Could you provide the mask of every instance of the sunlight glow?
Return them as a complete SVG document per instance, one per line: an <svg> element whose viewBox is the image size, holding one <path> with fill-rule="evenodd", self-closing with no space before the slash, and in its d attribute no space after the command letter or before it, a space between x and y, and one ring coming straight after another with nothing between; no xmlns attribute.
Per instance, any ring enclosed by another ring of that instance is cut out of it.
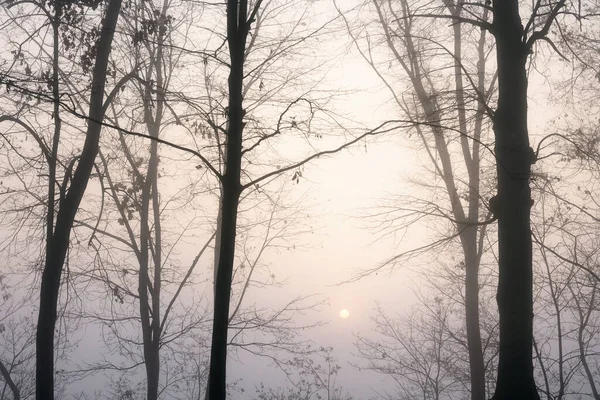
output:
<svg viewBox="0 0 600 400"><path fill-rule="evenodd" d="M340 312L340 316L343 320L344 319L348 318L350 314L348 310L346 309L342 309Z"/></svg>

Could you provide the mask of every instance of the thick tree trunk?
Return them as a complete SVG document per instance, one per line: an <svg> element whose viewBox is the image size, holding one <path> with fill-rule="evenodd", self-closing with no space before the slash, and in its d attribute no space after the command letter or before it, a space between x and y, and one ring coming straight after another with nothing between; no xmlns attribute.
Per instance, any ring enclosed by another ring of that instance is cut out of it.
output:
<svg viewBox="0 0 600 400"><path fill-rule="evenodd" d="M101 125L104 115L103 99L107 66L113 37L121 6L121 0L110 0L103 23L93 74L87 134L83 149L68 192L60 202L54 230L48 243L44 268L41 281L40 302L36 341L36 400L54 400L54 334L57 312L61 275L69 245L71 231L74 219L87 185L98 150Z"/></svg>
<svg viewBox="0 0 600 400"><path fill-rule="evenodd" d="M499 278L497 297L500 320L500 341L498 374L494 400L523 399L539 399L534 379L532 354L533 336L532 255L532 242L530 226L531 195L529 182L532 160L532 152L529 146L527 123L527 84L526 63L528 55L527 47L523 40L523 28L519 14L518 0L495 0L493 4L494 18L493 24L496 40L499 90L498 107L493 119L496 143L495 148L497 160L498 188L497 197L491 206L498 218Z"/></svg>
<svg viewBox="0 0 600 400"><path fill-rule="evenodd" d="M231 288L236 238L237 215L241 188L240 176L241 172L242 136L244 125L243 94L243 74L245 47L249 28L247 18L248 5L246 0L227 0L227 26L228 40L231 64L228 84L229 88L228 119L228 124L226 148L226 162L224 174L221 182L222 192L220 219L218 268L215 275L215 295L212 340L208 390L208 400L226 400L226 377L227 341Z"/></svg>

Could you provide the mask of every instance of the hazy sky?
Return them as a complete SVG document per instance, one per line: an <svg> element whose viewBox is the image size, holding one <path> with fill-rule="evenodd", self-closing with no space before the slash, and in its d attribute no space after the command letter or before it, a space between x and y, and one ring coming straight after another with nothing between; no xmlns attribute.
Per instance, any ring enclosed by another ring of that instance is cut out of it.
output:
<svg viewBox="0 0 600 400"><path fill-rule="evenodd" d="M363 399L375 394L373 390L383 391L392 389L394 384L390 379L351 367L349 363L360 364L360 360L353 356L355 333L368 334L373 325L369 318L376 303L380 303L389 315L403 312L416 300L411 289L418 284L418 261L393 269L385 268L379 273L352 283L338 284L351 278L359 271L376 266L402 249L408 249L423 244L428 232L417 226L401 240L387 237L374 243L377 234L360 216L375 208L391 195L414 194L415 187L409 183L410 178L427 172L421 167L422 154L413 150L415 142L407 138L406 132L400 131L383 139L368 143L367 148L359 146L332 157L314 162L307 168L297 189L301 193L308 192L318 205L314 207L315 226L321 226L313 240L316 245L302 251L268 255L270 262L290 278L285 293L321 293L329 299L329 303L318 315L322 320L329 321L327 325L307 333L307 337L319 344L335 346L335 354L343 367L339 375L339 383L358 398ZM346 97L343 104L345 110L357 120L369 125L387 119L399 118L395 108L391 105L389 93L368 65L351 48L330 75L338 77L336 82L339 86L358 90L356 94ZM548 122L558 114L548 99L552 94L547 81L533 70L530 85L530 134L534 145L540 136L547 134ZM258 374L254 362L247 360L241 364L231 365L232 376L244 378L245 385L251 389L254 376L276 385L283 377L266 369ZM349 310L350 316L346 319L340 318L339 313L343 308ZM255 295L264 299L268 292Z"/></svg>
<svg viewBox="0 0 600 400"><path fill-rule="evenodd" d="M384 391L393 387L392 383L377 375L352 368L349 363L361 363L352 355L356 333L368 334L373 327L369 317L375 304L379 302L389 314L405 312L415 299L410 289L418 284L417 262L391 270L387 267L378 273L351 283L344 283L361 271L375 267L402 249L415 247L427 239L428 232L415 227L407 236L379 240L376 232L361 215L365 215L391 196L414 193L415 187L408 182L412 177L427 178L427 172L421 168L421 155L415 152L404 132L400 132L361 144L339 154L315 161L306 166L299 184L294 184L290 195L306 199L306 213L313 218L307 222L315 228L315 232L297 240L307 245L301 249L290 251L269 251L264 260L271 270L288 283L283 288L249 289L247 303L270 304L280 303L302 295L316 294L327 301L319 311L305 316L306 321L323 321L325 325L305 332L303 338L314 341L317 346L332 346L342 368L337 382L358 399L365 399L374 394L373 389ZM355 53L351 46L348 53L340 57L328 74L328 84L355 92L336 103L349 117L367 126L374 126L383 120L396 118L395 108L390 105L390 96L370 67ZM283 375L274 369L264 368L265 361L244 356L239 360L230 361L230 380L244 379L239 385L250 392L261 381L273 386L284 385ZM548 121L556 114L548 105L549 90L543 79L533 77L530 87L531 136L535 137L545 130ZM81 348L74 353L75 359L80 351L92 356L88 349L98 347L97 337L87 336L83 325ZM340 34L337 40L327 45L338 52L348 45L347 38ZM87 380L71 386L72 391L83 389L91 382ZM343 320L339 314L342 309L349 310L349 317ZM331 4L315 6L331 12ZM244 398L249 395L237 394L234 398ZM102 389L102 384L97 381L97 389Z"/></svg>
<svg viewBox="0 0 600 400"><path fill-rule="evenodd" d="M411 290L419 276L410 270L414 265L394 269L384 268L381 272L352 283L341 283L351 279L359 272L379 265L398 251L419 245L426 232L417 228L401 239L388 237L381 240L365 218L359 217L372 211L392 195L407 194L415 189L409 182L410 178L423 173L418 160L419 154L414 152L405 132L399 132L369 141L366 146L361 144L333 156L315 161L307 167L300 182L292 193L307 195L314 205L310 209L317 230L309 239L313 245L296 252L270 253L267 258L274 268L289 278L285 290L275 293L281 296L281 292L289 296L314 293L323 295L329 302L321 311L306 318L318 318L328 324L305 333L307 338L319 345L334 347L334 356L339 359L341 367L337 382L360 400L375 395L373 389L384 391L394 388L391 380L367 371L354 369L349 363L360 364L360 360L353 356L355 333L369 334L372 324L369 318L376 303L381 304L390 315L405 311L415 300ZM373 126L383 120L397 118L388 93L372 70L352 49L330 73L339 87L357 91L343 99L343 111L367 126ZM262 361L245 359L243 364L231 363L231 377L243 378L246 389L251 389L258 379L275 385L282 384L283 375L268 369L256 369ZM254 293L255 298L262 302L270 294L268 290ZM343 320L338 313L344 308L350 312L349 318Z"/></svg>

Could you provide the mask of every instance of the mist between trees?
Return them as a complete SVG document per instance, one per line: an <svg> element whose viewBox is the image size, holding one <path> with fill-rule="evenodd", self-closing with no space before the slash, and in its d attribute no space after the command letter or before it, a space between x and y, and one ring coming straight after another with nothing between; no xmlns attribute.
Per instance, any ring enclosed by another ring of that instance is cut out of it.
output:
<svg viewBox="0 0 600 400"><path fill-rule="evenodd" d="M84 0L3 0L0 19L0 399L258 399L262 400L437 399L600 399L600 351L599 182L600 6L594 1L318 0ZM332 213L347 206L352 191L370 200L344 214L344 230L364 232L360 251L347 241L352 235L334 229ZM336 290L347 286L364 313L336 309ZM337 245L315 266L295 263L307 254L316 254L325 239ZM331 198L321 197L326 179L349 182ZM341 266L356 252L368 253L368 265ZM350 349L340 333L353 317ZM383 278L386 290L369 289ZM409 286L412 300L399 294Z"/></svg>

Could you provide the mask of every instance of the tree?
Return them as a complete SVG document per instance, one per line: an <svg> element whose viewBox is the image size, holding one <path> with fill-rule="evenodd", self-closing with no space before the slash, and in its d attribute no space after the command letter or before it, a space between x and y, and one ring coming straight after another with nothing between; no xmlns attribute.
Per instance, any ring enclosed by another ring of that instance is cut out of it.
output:
<svg viewBox="0 0 600 400"><path fill-rule="evenodd" d="M98 29L99 1L41 3L25 0L6 3L3 16L19 35L3 32L8 45L0 79L3 85L0 124L10 128L0 133L0 197L0 222L12 232L0 235L1 254L27 249L14 268L27 275L22 282L36 283L38 269L42 272L37 331L37 398L52 399L57 390L57 324L74 298L102 327L113 359L93 366L117 371L113 396L132 400L143 385L150 400L168 392L202 397L208 371L208 400L225 400L227 356L243 350L279 361L276 353L282 349L300 358L279 366L311 370L312 377L291 391L265 390L264 397L306 397L320 391L330 398L345 397L330 378L338 371L328 354L322 369L308 359L295 334L310 325L294 324L294 316L314 306L311 296L292 299L277 310L246 302L255 285L279 283L271 274L260 274L261 257L270 246L297 246L287 223L296 216L272 187L283 180L299 183L305 163L339 151L371 136L401 130L414 134L427 155L436 190L428 199L408 197L378 215L384 219L399 218L403 228L418 219L437 226L443 237L435 243L397 255L388 266L429 250L459 248L460 260L449 268L452 288L433 287L447 297L421 299L420 313L405 319L394 376L403 375L404 394L438 397L448 393L482 399L492 390L489 375L495 364L495 319L489 316L487 284L496 278L480 267L495 256L488 223L498 219L500 343L495 399L537 398L535 378L543 379L546 395L564 398L576 392L573 381L591 387L578 393L599 397L594 378L597 369L598 303L597 242L594 196L571 187L568 196L556 193L555 223L531 214L531 180L547 176L531 169L546 148L530 149L527 127L528 64L544 42L560 53L553 36L559 34L563 48L589 48L596 39L556 25L582 13L565 0L533 2L526 20L520 17L527 4L514 0L467 3L370 0L374 20L363 30L353 30L348 16L339 10L358 50L388 88L403 119L389 120L372 128L349 129L335 111L335 93L323 93L318 85L325 62L315 46L335 17L309 14L313 0L302 3L286 0L228 0L226 10L220 2L181 3L210 15L181 21L171 1L127 3L128 20L118 22L121 0L110 0ZM22 334L8 318L0 355L0 370L7 396L26 398L27 375L19 366L31 363L31 336ZM207 368L205 298L184 303L181 298L199 293L197 270L214 238L214 268L206 285L214 285L211 354ZM559 136L574 147L565 157L587 162L600 159L593 153L598 143L596 121L590 121L590 132ZM493 123L498 190L486 213L487 171L486 114ZM361 342L372 368L385 373L394 369L388 352L380 353L381 341ZM578 59L586 76L594 78L592 50ZM493 49L489 34L495 37L498 77L485 66ZM380 319L378 326L383 337L401 329ZM145 381L128 380L137 368L145 370ZM99 138L103 127L118 132L118 137ZM540 253L532 247L531 216ZM178 255L190 248L192 238L197 247L190 257ZM35 242L46 239L46 248L37 255ZM178 180L173 186L162 185L165 175ZM576 226L566 205L579 213ZM125 35L112 44L116 27ZM186 75L198 78L192 84L180 78ZM406 81L413 90L397 90ZM543 318L531 322L534 310ZM412 363L427 366L414 372ZM178 387L193 379L194 387ZM589 135L582 145L577 137Z"/></svg>
<svg viewBox="0 0 600 400"><path fill-rule="evenodd" d="M499 281L497 299L500 318L500 342L498 376L494 400L517 398L539 399L533 375L532 347L533 343L532 244L530 224L531 192L529 181L531 174L531 166L535 161L533 150L529 146L527 107L527 61L536 41L546 36L557 14L565 4L564 0L554 3L544 4L538 0L527 24L523 26L519 10L519 1L492 1L494 21L489 27L496 40L498 75L498 103L493 118L498 181L498 194L490 205L498 220ZM544 22L541 29L534 30L534 23L542 6L544 6Z"/></svg>
<svg viewBox="0 0 600 400"><path fill-rule="evenodd" d="M38 399L54 399L54 332L57 315L57 308L62 270L69 246L69 239L76 213L86 188L97 153L102 122L106 108L104 101L104 91L108 61L113 37L121 6L121 0L111 0L108 4L96 53L96 61L93 72L88 125L86 140L66 194L59 200L55 225L53 215L49 216L48 224L54 227L46 249L46 258L41 282L39 315L37 327L36 348L36 397ZM58 31L60 25L63 4L59 1L55 4L54 31ZM59 91L57 81L55 90ZM54 98L57 103L58 92ZM54 192L53 182L50 190ZM59 146L56 141L53 146ZM51 197L49 203L53 202Z"/></svg>
<svg viewBox="0 0 600 400"><path fill-rule="evenodd" d="M157 5L151 2L141 3L135 8L128 27L135 39L131 49L135 57L135 65L143 66L136 76L135 94L141 98L141 124L134 118L131 122L124 121L114 106L112 119L119 126L140 127L151 138L149 154L136 155L122 132L119 135L119 145L130 179L115 181L109 166L109 157L101 155L110 196L116 206L118 223L125 228L127 242L138 263L132 270L136 272L137 290L130 290L129 279L123 277L124 286L115 285L108 277L107 286L115 292L124 291L120 295L130 295L137 292L139 327L141 331L142 358L146 373L146 391L148 400L156 400L159 396L161 364L160 350L165 344L202 322L202 318L190 317L178 331L167 333L176 301L212 240L212 235L200 249L182 276L178 278L178 285L166 303L163 286L169 274L167 264L171 262L167 239L163 240L163 215L164 207L161 201L159 186L159 144L157 140L167 125L168 109L173 110L167 95L180 54L173 54L173 18L170 14L175 6L169 0ZM120 337L116 327L112 331ZM127 118L127 109L123 113Z"/></svg>
<svg viewBox="0 0 600 400"><path fill-rule="evenodd" d="M211 110L202 117L218 114L209 104L219 100L209 95L208 105L193 97L193 93L176 85L176 71L181 71L184 63L191 66L182 70L195 72L209 63L195 63L202 55L194 54L177 40L177 34L191 30L192 22L174 18L180 8L193 12L188 6L168 1L157 4L148 1L138 4L125 23L135 41L120 43L120 50L135 57L119 59L110 67L117 72L138 65L133 75L135 84L123 87L118 101L112 103L106 119L112 126L129 128L119 132L119 141L103 140L98 171L101 189L101 203L92 205L90 210L100 210L100 216L93 212L77 221L79 227L92 232L88 242L97 255L90 268L78 274L90 295L90 280L101 283L100 291L108 296L96 295L90 296L91 317L103 326L105 343L114 355L127 354L127 362L113 362L112 357L82 368L78 375L87 375L101 370L135 371L137 367L145 367L147 399L155 399L161 395L181 393L190 379L199 384L193 388L199 393L204 390L203 354L206 350L203 335L208 321L202 293L194 303L184 299L197 296L204 288L198 280L198 274L215 234L212 227L207 229L197 214L208 213L208 225L215 225L210 215L211 186L205 171L185 159L177 159L173 151L157 141L171 137L196 143L202 153L210 155L215 141L198 132L197 120L190 127L187 121L196 114L185 109ZM251 187L241 199L249 208L247 213L257 217L250 221L241 220L242 242L241 261L234 264L234 308L229 318L229 329L233 334L228 344L237 350L246 350L263 357L276 350L291 350L297 343L293 333L306 327L293 323L293 316L316 305L307 297L294 299L277 311L245 305L244 299L251 286L275 283L270 277L263 284L260 274L261 257L271 247L280 246L291 234L295 214L284 207L283 188L272 199L266 189ZM187 243L205 235L207 240L190 260L178 255L187 253ZM184 348L197 348L199 358L194 366ZM248 244L254 245L261 240L257 254L246 248ZM172 224L174 220L188 220L184 225ZM151 138L148 155L144 144ZM180 179L185 170L190 179ZM181 138L178 134L182 127L186 135ZM134 136L132 132L145 135L143 139ZM253 333L258 337L246 342ZM267 206L265 216L261 206Z"/></svg>
<svg viewBox="0 0 600 400"><path fill-rule="evenodd" d="M227 30L226 39L229 55L228 87L225 112L227 116L226 127L217 129L226 137L223 154L224 170L221 174L213 167L209 167L217 176L220 183L221 197L216 240L217 248L215 280L215 293L208 394L208 400L221 400L226 398L226 380L227 338L230 310L231 287L235 255L237 219L238 208L242 192L250 188L255 188L272 178L285 172L295 170L294 178L299 179L299 168L310 161L322 156L335 153L369 136L389 132L406 121L388 121L374 128L358 134L334 148L315 152L298 161L267 172L259 170L258 177L254 177L245 169L244 174L250 177L244 184L242 181L243 161L268 140L272 140L280 136L286 126L290 130L299 130L306 141L314 133L313 122L316 114L321 114L324 121L333 119L333 126L340 126L318 102L311 100L305 95L298 97L287 104L271 126L263 131L259 128L247 129L247 121L251 119L243 105L248 88L244 83L246 77L252 85L261 89L260 81L252 78L254 73L271 64L274 56L280 55L291 47L285 46L281 49L272 49L271 53L258 59L257 64L249 73L244 70L248 56L248 44L253 45L258 36L255 31L250 37L251 25L258 22L270 3L264 3L260 0L252 4L245 0L228 0L227 5ZM293 108L305 121L299 121L293 118L287 122L288 114ZM319 27L305 36L308 38L322 31L323 27ZM301 38L293 43L292 47L307 41Z"/></svg>
<svg viewBox="0 0 600 400"><path fill-rule="evenodd" d="M464 283L464 265L440 261L426 270L419 270L418 286L413 289L417 301L407 310L397 314L376 304L371 316L374 326L370 332L362 332L356 335L357 356L361 358L355 367L371 370L388 378L394 383L394 390L379 392L385 398L430 399L471 398L471 364L469 354L468 334L465 322L464 304L466 300ZM495 278L492 270L484 262L480 278L480 324L485 370L485 391L489 392L493 390L498 347L497 335L498 323L494 304Z"/></svg>
<svg viewBox="0 0 600 400"><path fill-rule="evenodd" d="M461 23L461 18L472 11L453 1L445 1L434 7L424 3L404 1L390 2L370 0L375 17L374 24L370 19L353 28L347 16L339 9L355 47L389 91L399 111L415 124L409 131L409 137L416 133L416 139L427 154L430 168L437 181L433 184L430 179L418 183L419 189L425 188L432 200L409 195L404 199L390 201L370 215L382 229L383 234L392 234L431 219L437 231L441 221L450 227L447 236L435 241L432 245L400 253L381 265L368 271L370 273L388 265L396 265L418 254L434 251L454 239L458 240L464 265L465 311L471 373L471 399L486 399L485 370L479 323L479 270L489 223L493 222L486 211L486 198L490 189L486 179L489 164L486 160L486 137L489 131L486 121L495 92L496 75L488 70L490 49L487 32L482 29L478 35L472 26ZM483 21L487 21L490 13L486 7L475 14ZM446 23L445 17L458 19L449 28ZM406 82L413 92L407 95L402 86ZM444 192L442 197L435 195L440 189ZM422 127L421 121L427 122L430 126ZM386 56L380 56L381 48Z"/></svg>
<svg viewBox="0 0 600 400"><path fill-rule="evenodd" d="M531 190L529 184L531 165L535 162L534 151L530 148L527 126L527 62L537 41L546 40L552 42L547 36L553 23L566 2L546 3L540 0L534 5L527 23L523 25L519 10L519 1L493 1L491 5L478 3L466 6L470 11L467 17L456 15L443 16L455 23L471 23L491 32L495 36L498 76L498 93L497 106L492 117L495 140L495 152L498 180L498 193L490 202L490 208L498 222L499 281L497 298L500 317L500 341L498 377L494 399L525 398L539 399L534 380L532 356L533 325L532 268L532 243L530 225ZM490 23L478 17L482 9L492 12L494 22ZM440 16L427 15L434 18L442 18Z"/></svg>
<svg viewBox="0 0 600 400"><path fill-rule="evenodd" d="M242 187L240 179L241 168L243 123L244 114L242 100L245 49L250 25L254 20L260 6L259 0L252 12L248 15L248 4L246 0L239 1L228 0L227 5L227 38L229 49L231 67L228 84L229 100L227 110L228 115L226 161L225 170L221 181L222 189L221 218L219 228L219 246L218 265L215 275L215 293L212 338L208 390L208 400L226 399L226 375L227 337L229 317L229 307L234 259L237 211Z"/></svg>
<svg viewBox="0 0 600 400"><path fill-rule="evenodd" d="M289 387L284 387L270 388L261 383L257 388L256 393L253 398L257 400L352 400L352 397L344 391L342 387L336 383L336 379L341 367L333 356L333 348L320 347L317 351L310 351L301 356L297 356L287 362L283 370L289 383Z"/></svg>
<svg viewBox="0 0 600 400"><path fill-rule="evenodd" d="M150 279L147 276L152 268L154 273L163 268L160 257L155 257L158 251L157 243L152 239L156 238L156 232L160 232L161 228L156 229L156 224L160 219L156 217L159 207L155 207L155 203L158 196L156 188L156 183L150 183L150 181L155 181L158 177L157 167L158 163L158 143L168 145L193 154L201 159L211 172L219 179L221 184L225 187L223 183L229 175L228 170L231 158L229 156L225 157L226 161L225 173L221 173L220 169L216 168L198 151L192 150L166 141L160 138L158 134L159 125L156 120L163 117L158 112L154 111L154 116L150 111L153 107L154 100L166 100L163 86L154 87L157 79L152 79L153 75L149 74L140 83L140 91L143 99L149 104L144 104L145 117L148 117L145 122L150 122L147 127L150 134L142 134L121 128L119 124L106 118L101 123L108 125L124 134L135 136L141 136L150 140L151 153L148 171L150 171L142 182L144 184L136 186L136 181L142 176L135 173L139 160L127 160L133 172L134 183L132 184L134 195L139 195L143 204L139 207L144 214L140 217L143 221L140 230L140 251L135 255L140 257L141 261L138 276L140 283L139 298L144 297L140 303L140 313L143 314L143 320L142 327L145 332L145 338L151 340L144 340L144 344L152 351L147 351L144 357L150 361L147 363L152 365L147 371L150 378L148 383L152 386L152 393L156 392L156 382L158 378L157 361L158 348L160 347L160 339L156 329L157 324L160 327L165 322L156 322L160 320L160 300L159 291L149 283ZM259 147L267 139L271 139L279 135L283 132L293 130L300 132L303 139L307 138L314 133L311 129L311 123L314 117L318 112L322 111L316 102L300 97L298 97L284 106L278 119L275 118L276 124L271 125L269 130L256 129L251 134L246 137L249 143L243 152L244 160L250 160L249 155ZM246 194L252 190L259 191L259 186L266 182L269 182L271 178L281 173L299 168L305 163L321 155L333 153L348 145L358 142L362 138L368 135L375 134L379 130L372 130L362 134L339 147L321 152L307 157L298 162L294 162L282 168L272 168L269 172L263 173L265 169L261 169L261 174L258 178L250 179L245 183L243 187L238 187L240 193L235 194L234 202L236 209L239 204L241 190L246 188ZM224 111L228 116L229 129L224 129L221 125L210 124L211 120L201 122L207 122L210 127L216 130L222 138L226 132L227 136L226 146L222 146L227 150L223 151L219 146L219 157L223 153L228 153L232 139L235 135L229 132L231 126L232 112L232 108L228 108L221 109L218 105L214 107L209 107L209 114L220 113ZM151 36L156 34L161 35L161 28L156 26L161 24L160 18L167 17L159 12L159 18L153 18L157 15L152 15L150 19L144 20L142 24L142 31L135 32L134 39L144 38L148 33ZM132 208L141 205L129 203L126 207L114 192L123 189L109 183L108 188L113 198L122 208L121 222L126 226L126 222L130 217L129 213L133 214ZM70 113L77 115L75 116L91 119L91 123L99 123L100 121L91 117L86 117L82 111L77 107L81 107L81 103L77 105L77 99L69 98L77 106L70 106L72 104L58 103L59 94L52 100L61 107L56 108L61 112L63 107ZM278 43L274 50L274 54L270 54L253 67L254 72L263 70L267 66L273 64L274 55L278 55L289 48L289 46L284 46L283 41ZM300 300L294 300L289 303L289 307L283 310L285 313L283 318L289 322L291 314L299 309L298 304ZM92 240L92 244L97 238L97 225L90 224L82 218L77 223L82 226L89 227L93 227ZM109 179L106 169L106 165L104 165L104 172L101 167L97 167L97 175L100 182L100 186L104 185L103 179ZM231 211L231 208L226 207L232 196L226 196L227 191L223 189L222 194L221 209ZM264 85L261 81L257 80L258 74L254 73L248 80L261 91ZM224 230L225 237L230 230L220 228L228 220L224 217L225 213L222 212L222 216L219 220L220 231L218 237L221 238ZM256 324L252 329L259 329L266 323L255 315L247 314L253 319L252 322ZM123 286L118 287L111 283L114 295L117 300L122 298L123 291ZM302 117L306 117L306 120L302 120L300 116L296 119L288 116L291 111L298 112ZM234 64L239 63L240 54L237 49L239 55L231 57L238 60L232 63L236 72L240 69ZM120 72L118 67L114 63L111 67L111 71L114 79L116 71ZM231 253L229 258L234 259L233 250L235 242L229 241ZM198 110L197 105L190 104L186 98L182 96L185 102L193 109ZM233 265L227 263L229 270L229 281L232 277ZM148 225L154 224L154 238L152 238ZM174 115L174 120L176 124L183 124L178 115ZM229 315L225 325L229 325L231 321L237 315ZM74 173L76 178L82 164L80 161ZM124 83L118 83L117 86L119 90L127 90L124 86ZM222 240L217 247L219 254L223 253L222 246ZM150 297L152 297L152 311L145 306L150 301ZM293 177L298 182L301 171L297 171ZM225 340L227 344L227 330L219 332L221 335L225 335ZM123 79L134 79L133 74L127 74ZM103 105L102 111L103 115L108 106L108 102ZM236 156L241 164L242 154L238 152ZM114 90L108 98L115 99L114 95L118 90ZM278 332L285 332L285 328L278 325ZM57 74L64 73L58 66L55 69ZM242 172L239 168L238 171L232 173L238 175L238 180ZM154 279L154 285L160 284L161 279ZM260 48L256 51L264 56L263 49ZM161 63L161 61L156 62L156 58L149 65ZM304 39L296 41L295 45L302 43ZM70 88L73 88L73 82L68 82ZM222 257L218 257L218 263L222 263ZM262 343L263 347L268 347L269 343ZM66 240L65 245L68 249L69 240ZM100 160L109 161L102 156L101 155ZM216 286L220 282L217 274ZM200 113L201 117L205 117L208 114ZM77 192L73 190L69 190L68 194ZM247 93L248 85L244 89L244 93ZM275 320L271 318L266 320L266 322ZM229 296L227 296L227 304L229 304ZM56 121L62 121L62 120L56 117ZM241 151L241 145L236 147ZM248 171L244 171L245 174L250 175ZM235 223L233 228L237 228L237 223ZM204 52L199 53L203 55L208 55ZM74 207L73 212L74 214L77 207ZM237 219L237 212L233 218ZM247 47L243 52L250 50ZM167 108L169 103L164 103ZM154 295L148 294L155 291ZM219 46L217 53L221 51ZM89 106L91 110L93 102ZM103 194L105 188L101 188ZM218 271L223 270L219 266ZM223 306L220 303L217 308ZM235 311L234 314L242 314ZM214 319L218 322L218 316ZM234 326L234 329L242 330ZM137 75L138 81L141 76ZM257 4L257 11L260 4ZM70 35L68 39L73 39ZM134 66L135 70L139 66ZM113 103L110 104L112 110ZM271 128L276 125L276 129ZM119 242L123 245L123 240ZM290 346L290 342L285 345ZM300 26L296 23L295 27ZM149 330L152 334L148 335ZM149 317L152 312L152 318ZM277 341L273 344L279 344ZM114 235L111 239L115 239ZM151 254L154 250L155 254ZM158 258L158 262L154 258ZM317 28L316 32L320 31ZM152 10L153 12L159 10ZM228 66L226 62L224 65ZM142 158L142 165L144 161ZM222 347L223 351L226 349ZM256 15L258 19L258 13ZM249 119L247 115L246 119ZM230 225L225 225L231 227Z"/></svg>
<svg viewBox="0 0 600 400"><path fill-rule="evenodd" d="M33 380L35 355L33 350L35 341L33 326L30 315L26 315L29 310L28 304L11 294L14 290L9 285L3 275L0 275L0 308L2 312L0 316L0 382L4 383L0 387L0 399L4 400L10 398L17 400L30 398L34 392L33 389L35 385Z"/></svg>
<svg viewBox="0 0 600 400"><path fill-rule="evenodd" d="M44 266L41 283L40 302L36 342L36 398L41 399L54 399L54 335L62 270L69 247L69 240L74 218L86 188L98 149L99 136L106 105L104 101L104 91L108 60L113 36L121 5L120 0L114 0L109 3L96 50L91 89L86 140L76 166L74 159L68 170L69 174L62 186L58 202L55 206L57 156L61 130L61 96L59 84L59 39L61 26L68 18L76 18L77 13L70 5L58 1L47 6L38 5L49 19L53 34L52 77L50 84L52 88L52 100L54 104L54 135L51 150L40 139L38 141L47 160L49 170L46 224L47 233ZM11 121L27 127L26 124L13 117ZM39 139L33 130L29 128L29 133ZM9 6L15 6L20 2L13 2ZM67 178L70 182L67 190ZM9 86L14 84L8 81Z"/></svg>
<svg viewBox="0 0 600 400"><path fill-rule="evenodd" d="M536 318L534 340L535 357L538 365L539 390L549 398L560 399L575 395L597 397L596 385L593 379L595 366L598 362L598 330L596 302L597 296L597 242L595 205L586 198L598 189L594 178L584 189L567 176L563 176L564 171L548 168L552 173L543 171L539 165L533 179L533 187L538 199L532 211L534 248L534 289ZM591 160L582 160L578 157L569 160L563 155L563 162L579 168ZM590 172L581 169L577 178L589 179ZM542 164L548 154L547 149L539 154ZM564 152L565 147L563 143L561 148L555 150ZM567 154L572 152L567 148Z"/></svg>
<svg viewBox="0 0 600 400"><path fill-rule="evenodd" d="M436 298L436 302L430 305L424 305L423 309L413 309L403 318L397 321L386 316L382 309L377 308L373 317L377 338L373 339L359 336L357 340L358 355L367 362L362 367L390 376L396 384L396 393L386 393L387 398L426 399L436 399L458 397L464 397L464 371L458 369L459 358L455 352L458 346L446 332L449 317L448 304L441 304L441 298ZM429 313L428 306L432 308L433 314Z"/></svg>
<svg viewBox="0 0 600 400"><path fill-rule="evenodd" d="M535 160L534 151L530 148L527 127L527 62L534 49L534 45L541 40L548 42L552 48L557 48L548 36L549 30L567 2L561 1L555 3L539 1L534 4L527 22L524 26L519 11L519 1L506 2L497 1L490 4L478 3L457 6L447 1L448 14L439 14L426 7L412 11L406 5L402 17L395 17L393 21L406 21L407 25L419 16L433 20L450 20L457 31L466 24L474 25L492 33L496 40L498 76L498 97L496 110L486 109L491 114L496 141L495 146L496 167L498 178L498 193L490 203L490 208L499 225L499 275L498 300L500 316L500 358L495 398L538 398L533 377L532 350L532 317L533 309L532 286L532 257L530 225L529 221L531 201L529 182L532 164ZM493 16L493 22L489 23L483 16L490 12ZM564 15L578 15L577 11L568 10ZM413 52L407 51L406 59L410 59ZM374 3L379 10L383 7L378 2ZM367 61L373 60L368 53Z"/></svg>

